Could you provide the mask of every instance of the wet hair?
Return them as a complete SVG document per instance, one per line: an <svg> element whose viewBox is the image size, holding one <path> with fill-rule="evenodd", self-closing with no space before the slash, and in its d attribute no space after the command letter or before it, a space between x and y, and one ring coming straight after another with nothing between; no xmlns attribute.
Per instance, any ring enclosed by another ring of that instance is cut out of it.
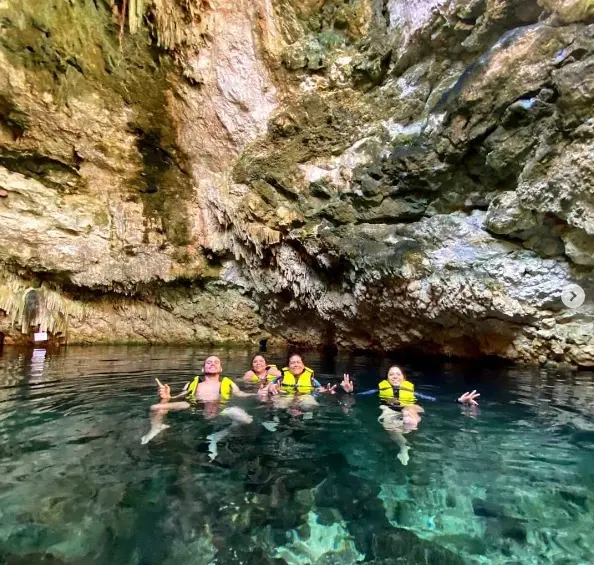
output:
<svg viewBox="0 0 594 565"><path fill-rule="evenodd" d="M214 358L218 360L220 366L222 366L222 362L220 358L216 355L208 355L204 360L202 363L202 369L206 374L205 365L207 360L211 358Z"/></svg>
<svg viewBox="0 0 594 565"><path fill-rule="evenodd" d="M296 356L300 358L302 362L303 363L305 364L303 357L301 354L294 352L288 356L287 363L287 367L289 364L291 359Z"/></svg>
<svg viewBox="0 0 594 565"><path fill-rule="evenodd" d="M261 357L263 358L265 363L267 364L268 363L265 356L262 354L260 353L258 353L254 355L251 361L251 363L252 367L255 360L257 357Z"/></svg>
<svg viewBox="0 0 594 565"><path fill-rule="evenodd" d="M387 369L385 373L384 379L387 380L388 380L388 375L390 371L392 368L396 368L399 369L402 375L404 380L406 380L406 377L403 370L402 370L400 366L396 365L390 365Z"/></svg>

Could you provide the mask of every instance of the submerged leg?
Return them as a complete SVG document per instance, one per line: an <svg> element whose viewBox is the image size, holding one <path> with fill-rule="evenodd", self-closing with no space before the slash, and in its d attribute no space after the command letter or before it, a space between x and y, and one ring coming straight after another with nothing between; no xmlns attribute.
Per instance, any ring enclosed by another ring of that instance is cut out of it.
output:
<svg viewBox="0 0 594 565"><path fill-rule="evenodd" d="M297 397L297 401L299 410L303 412L303 419L308 420L313 418L313 412L314 408L318 406L318 402L316 400L313 396L308 394L309 395L305 395Z"/></svg>
<svg viewBox="0 0 594 565"><path fill-rule="evenodd" d="M404 436L400 431L403 427L403 423L398 414L393 412L387 407L381 406L382 413L378 419L378 421L388 433L391 439L398 445L400 449L397 457L403 465L407 465L409 461L409 448L408 443Z"/></svg>
<svg viewBox="0 0 594 565"><path fill-rule="evenodd" d="M223 429L206 436L206 438L209 442L208 447L210 460L214 461L218 453L217 444L218 442L228 436L232 427L235 425L231 423L231 425Z"/></svg>
<svg viewBox="0 0 594 565"><path fill-rule="evenodd" d="M162 403L151 406L150 417L151 427L148 433L141 437L141 444L144 445L148 443L162 431L170 427L170 426L163 423L164 418L169 410L179 410L186 409L191 405L186 402L175 402L173 403Z"/></svg>
<svg viewBox="0 0 594 565"><path fill-rule="evenodd" d="M263 422L262 425L264 428L271 432L275 432L277 430L279 423L278 421L269 421L267 422Z"/></svg>
<svg viewBox="0 0 594 565"><path fill-rule="evenodd" d="M253 417L240 407L234 406L223 408L219 415L229 418L232 421L231 425L221 430L214 432L206 437L209 442L208 446L211 462L215 459L218 453L217 444L218 442L228 436L232 429L241 425L250 425L253 421Z"/></svg>
<svg viewBox="0 0 594 565"><path fill-rule="evenodd" d="M405 467L409 463L409 452L410 448L405 438L401 433L390 431L389 434L392 440L398 445L400 449L399 454L396 456Z"/></svg>

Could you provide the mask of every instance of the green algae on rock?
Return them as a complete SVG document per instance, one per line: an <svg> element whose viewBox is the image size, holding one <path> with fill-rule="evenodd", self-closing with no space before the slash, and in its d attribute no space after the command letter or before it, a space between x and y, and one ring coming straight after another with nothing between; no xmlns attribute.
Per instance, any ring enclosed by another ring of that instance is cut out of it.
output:
<svg viewBox="0 0 594 565"><path fill-rule="evenodd" d="M69 317L70 340L97 341L105 339L163 341L277 339L303 344L380 349L408 347L450 355L494 355L519 361L593 365L594 227L590 155L593 145L594 57L591 2L576 0L488 0L351 1L287 0L225 3L193 0L130 3L78 1L67 3L11 0L5 6L0 48L0 262L27 289L27 277L39 276L49 290L89 305L89 317ZM566 309L559 298L564 286L580 283L588 299L578 310ZM15 333L7 315L1 324L8 341ZM233 316L219 302L233 306Z"/></svg>

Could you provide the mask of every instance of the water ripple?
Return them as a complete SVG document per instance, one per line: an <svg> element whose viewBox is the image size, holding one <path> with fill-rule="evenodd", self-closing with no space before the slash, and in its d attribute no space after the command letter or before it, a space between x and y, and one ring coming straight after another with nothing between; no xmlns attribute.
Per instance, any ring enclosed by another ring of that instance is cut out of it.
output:
<svg viewBox="0 0 594 565"><path fill-rule="evenodd" d="M419 391L439 398L436 403L424 402L425 413L418 430L406 435L411 462L404 467L397 458L398 447L377 420L380 413L376 397L321 397L312 412L276 409L253 398L231 401L254 416L253 425L231 426L228 417L209 418L203 406L165 416L169 427L145 446L139 440L150 428L148 407L156 400L155 377L170 384L175 393L196 374L208 351L185 348L96 347L44 353L6 353L0 360L0 561L6 554L32 564L47 552L66 563L167 565L214 562L241 563L256 555L272 556L281 545L283 555L293 555L302 547L327 544L337 554L319 563L354 563L357 552L366 553L364 531L380 531L388 523L452 551L469 563L577 564L590 562L594 551L594 427L591 407L594 400L594 381L591 373L568 374L534 369L409 359L400 363ZM373 389L392 360L360 356L330 358L311 355L307 362L328 382L347 372L355 375L358 390ZM219 349L226 374L239 378L248 367L251 351ZM468 410L453 402L462 391L476 388L482 393L480 409ZM271 360L282 366L285 352L271 353Z"/></svg>

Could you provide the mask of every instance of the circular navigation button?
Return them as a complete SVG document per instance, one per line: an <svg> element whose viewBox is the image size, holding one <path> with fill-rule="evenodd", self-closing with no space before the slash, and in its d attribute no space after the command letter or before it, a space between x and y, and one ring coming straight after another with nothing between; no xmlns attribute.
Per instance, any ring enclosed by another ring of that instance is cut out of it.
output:
<svg viewBox="0 0 594 565"><path fill-rule="evenodd" d="M569 308L574 309L578 308L584 303L585 299L585 293L584 289L580 286L576 284L571 284L564 288L561 295L561 299L564 305Z"/></svg>

